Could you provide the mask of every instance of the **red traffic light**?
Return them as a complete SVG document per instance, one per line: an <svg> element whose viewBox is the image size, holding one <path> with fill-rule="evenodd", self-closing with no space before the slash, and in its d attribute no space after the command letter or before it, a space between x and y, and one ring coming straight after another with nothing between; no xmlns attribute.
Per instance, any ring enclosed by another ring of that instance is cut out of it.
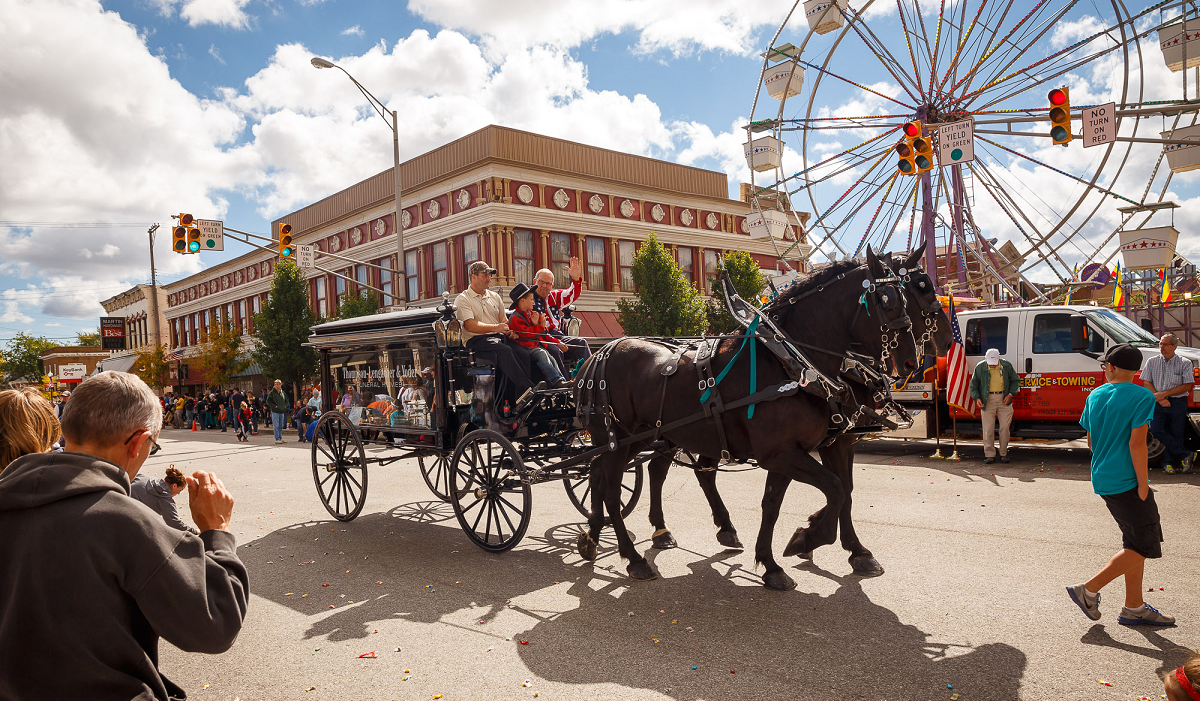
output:
<svg viewBox="0 0 1200 701"><path fill-rule="evenodd" d="M922 131L920 122L913 121L905 124L903 129L906 137L913 138L920 136Z"/></svg>
<svg viewBox="0 0 1200 701"><path fill-rule="evenodd" d="M1067 102L1067 94L1061 89L1052 89L1048 94L1048 99L1052 105L1059 106Z"/></svg>
<svg viewBox="0 0 1200 701"><path fill-rule="evenodd" d="M291 234L292 228L290 224L285 223L280 225L280 229L279 229L281 236Z"/></svg>

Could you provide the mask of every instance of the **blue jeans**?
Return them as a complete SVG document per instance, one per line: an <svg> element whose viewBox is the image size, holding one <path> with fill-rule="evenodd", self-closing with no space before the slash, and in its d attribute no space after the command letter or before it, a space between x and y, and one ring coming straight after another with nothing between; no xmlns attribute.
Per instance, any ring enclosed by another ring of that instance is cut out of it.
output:
<svg viewBox="0 0 1200 701"><path fill-rule="evenodd" d="M283 431L286 421L284 413L271 412L273 432L275 440L278 441L282 440L283 435Z"/></svg>
<svg viewBox="0 0 1200 701"><path fill-rule="evenodd" d="M548 351L542 347L537 347L532 349L531 356L532 360L548 383L554 384L562 382L564 378L558 367L557 363L552 359Z"/></svg>
<svg viewBox="0 0 1200 701"><path fill-rule="evenodd" d="M1163 460L1164 464L1168 462L1178 465L1181 460L1190 454L1183 444L1188 406L1187 396L1168 397L1170 407L1164 407L1159 404L1155 404L1153 417L1150 427L1151 434L1164 445L1165 450Z"/></svg>

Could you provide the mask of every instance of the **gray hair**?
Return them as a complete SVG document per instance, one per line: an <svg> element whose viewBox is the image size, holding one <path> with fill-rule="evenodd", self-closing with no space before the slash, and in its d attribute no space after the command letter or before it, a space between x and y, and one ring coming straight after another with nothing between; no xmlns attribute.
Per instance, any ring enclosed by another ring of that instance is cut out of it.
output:
<svg viewBox="0 0 1200 701"><path fill-rule="evenodd" d="M80 384L65 407L61 420L62 433L69 444L97 444L101 446L119 445L138 429L144 429L152 436L157 435L161 429L163 419L158 397L137 375L107 370L91 377Z"/></svg>
<svg viewBox="0 0 1200 701"><path fill-rule="evenodd" d="M1172 345L1179 346L1179 338L1173 333L1169 332L1164 334L1160 337L1160 341L1164 339L1169 339L1171 344Z"/></svg>
<svg viewBox="0 0 1200 701"><path fill-rule="evenodd" d="M534 274L534 278L535 282L543 273L549 274L553 282L554 275L553 271L547 268L541 268Z"/></svg>

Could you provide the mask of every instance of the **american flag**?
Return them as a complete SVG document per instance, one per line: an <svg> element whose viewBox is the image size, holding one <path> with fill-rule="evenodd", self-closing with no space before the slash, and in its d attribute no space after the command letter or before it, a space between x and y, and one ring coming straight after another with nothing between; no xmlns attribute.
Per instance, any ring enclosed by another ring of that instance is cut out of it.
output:
<svg viewBox="0 0 1200 701"><path fill-rule="evenodd" d="M947 355L946 371L947 377L947 403L960 409L974 416L969 395L970 371L967 365L965 350L952 294L950 294L949 315L953 337L953 341Z"/></svg>
<svg viewBox="0 0 1200 701"><path fill-rule="evenodd" d="M164 354L164 359L169 362L174 361L178 361L182 360L183 356L178 352L171 351Z"/></svg>

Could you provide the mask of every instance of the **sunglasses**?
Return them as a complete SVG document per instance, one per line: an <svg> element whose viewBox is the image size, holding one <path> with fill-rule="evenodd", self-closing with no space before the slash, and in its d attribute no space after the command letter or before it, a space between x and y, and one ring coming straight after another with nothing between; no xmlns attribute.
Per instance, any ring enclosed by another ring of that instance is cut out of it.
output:
<svg viewBox="0 0 1200 701"><path fill-rule="evenodd" d="M154 439L150 438L150 441L152 446L148 455L152 456L161 451L161 447ZM149 433L144 429L139 429L129 436L123 444L126 445L138 435L141 433Z"/></svg>

